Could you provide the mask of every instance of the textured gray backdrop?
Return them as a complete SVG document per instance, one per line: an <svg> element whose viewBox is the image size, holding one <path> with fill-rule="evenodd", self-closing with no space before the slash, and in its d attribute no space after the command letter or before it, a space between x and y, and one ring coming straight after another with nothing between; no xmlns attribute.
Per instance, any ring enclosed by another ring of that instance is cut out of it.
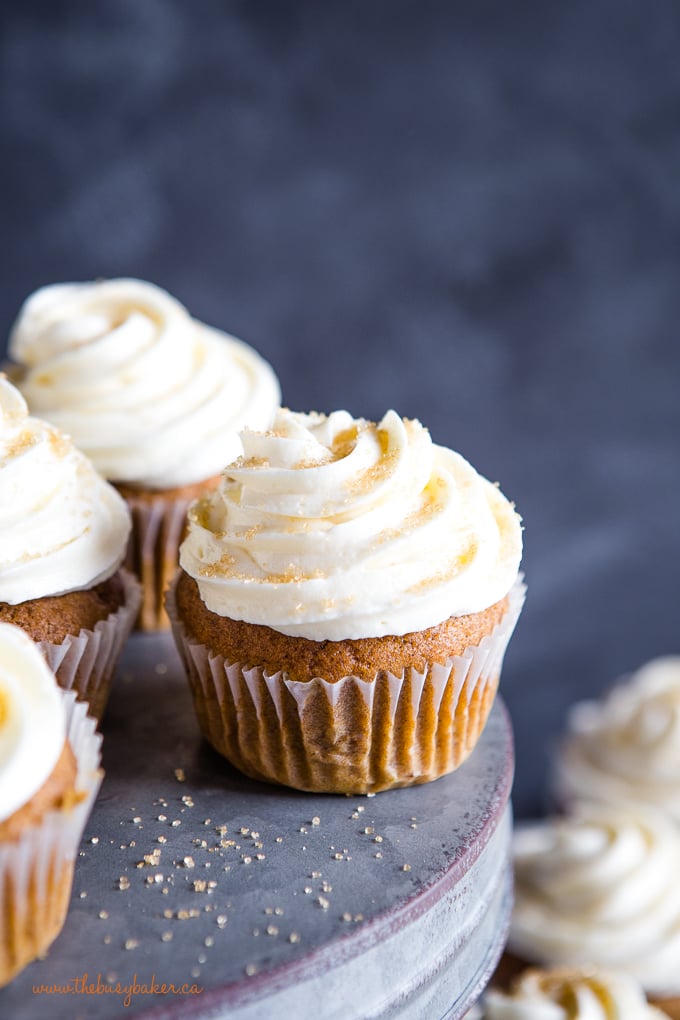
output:
<svg viewBox="0 0 680 1020"><path fill-rule="evenodd" d="M545 806L547 755L572 700L597 692L656 653L680 652L680 283L680 11L671 3L477 1L464 4L393 0L221 3L216 0L135 0L23 3L2 4L0 57L2 150L0 188L2 205L0 327L4 337L24 296L44 282L126 274L154 280L181 298L196 316L246 338L275 364L289 407L380 416L390 406L429 425L435 440L457 448L515 500L525 520L528 603L507 659L503 690L514 720L519 753L515 803L519 815L535 814Z"/></svg>

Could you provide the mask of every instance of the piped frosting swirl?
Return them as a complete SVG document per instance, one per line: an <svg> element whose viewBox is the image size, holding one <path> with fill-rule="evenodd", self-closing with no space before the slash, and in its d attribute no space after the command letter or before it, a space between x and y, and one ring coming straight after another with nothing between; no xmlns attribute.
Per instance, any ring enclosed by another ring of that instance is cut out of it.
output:
<svg viewBox="0 0 680 1020"><path fill-rule="evenodd" d="M496 487L479 475L461 455L433 443L428 431L417 421L403 419L390 410L378 425L339 410L330 415L295 413L282 408L268 432L245 430L241 436L245 454L228 467L218 489L193 505L189 515L189 533L181 548L180 565L196 580L205 605L215 613L319 641L397 635L432 627L451 617L484 610L506 595L516 578L521 554L521 529L518 514Z"/></svg>
<svg viewBox="0 0 680 1020"><path fill-rule="evenodd" d="M670 656L653 660L640 669L626 682L614 687L603 700L578 703L570 712L567 735L557 759L556 779L557 797L566 804L585 797L605 803L652 805L668 813L680 824L680 656Z"/></svg>
<svg viewBox="0 0 680 1020"><path fill-rule="evenodd" d="M515 883L515 908L512 916L509 946L519 957L539 963L572 966L592 966L623 971L637 978L648 991L660 996L680 995L680 882L680 830L670 819L651 809L628 810L583 802L568 816L518 828L514 841Z"/></svg>
<svg viewBox="0 0 680 1020"><path fill-rule="evenodd" d="M0 374L0 602L12 604L91 587L111 576L123 561L130 529L130 516L123 499L95 470L86 457L76 449L68 438L51 425L29 416L24 397Z"/></svg>
<svg viewBox="0 0 680 1020"><path fill-rule="evenodd" d="M58 284L39 289L24 303L10 337L9 354L19 367L15 378L32 411L67 432L107 479L152 489L180 487L212 477L241 452L237 431L246 426L267 427L280 398L279 385L269 364L244 342L193 320L182 304L156 285L133 279L117 279L86 283Z"/></svg>
<svg viewBox="0 0 680 1020"><path fill-rule="evenodd" d="M37 647L20 628L0 622L0 821L4 821L31 799L52 773L63 748L66 737L66 718L62 697L54 677Z"/></svg>
<svg viewBox="0 0 680 1020"><path fill-rule="evenodd" d="M484 998L483 1020L664 1020L667 1015L647 1003L643 990L635 979L624 973L601 972L589 969L555 968L548 970L528 969L515 980L509 992L489 991Z"/></svg>

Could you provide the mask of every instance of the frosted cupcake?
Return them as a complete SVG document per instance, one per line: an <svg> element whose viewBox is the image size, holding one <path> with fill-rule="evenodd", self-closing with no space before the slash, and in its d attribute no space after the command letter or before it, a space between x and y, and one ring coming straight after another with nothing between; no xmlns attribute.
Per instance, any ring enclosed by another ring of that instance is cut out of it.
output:
<svg viewBox="0 0 680 1020"><path fill-rule="evenodd" d="M99 718L103 712L119 652L132 627L140 602L139 583L121 567L130 533L130 516L123 499L95 470L82 453L56 428L28 415L24 397L0 375L0 621L21 626L39 646L62 688L73 688L80 699L88 702L92 713Z"/></svg>
<svg viewBox="0 0 680 1020"><path fill-rule="evenodd" d="M603 971L593 968L553 968L546 970L528 969L516 978L509 989L504 992L493 989L486 994L482 1007L467 1015L466 1020L556 1020L666 1020L668 1015L648 1003L638 982L628 974Z"/></svg>
<svg viewBox="0 0 680 1020"><path fill-rule="evenodd" d="M625 808L584 802L567 816L519 828L514 839L515 879L515 902L508 947L518 958L539 964L594 967L622 971L636 978L649 994L660 1000L673 1000L680 996L680 881L680 830L671 819L649 808Z"/></svg>
<svg viewBox="0 0 680 1020"><path fill-rule="evenodd" d="M192 506L180 558L182 570L167 601L176 639L185 662L201 729L213 746L247 775L307 790L347 793L368 792L429 781L458 767L475 746L493 702L506 646L521 609L524 589L517 577L522 545L520 521L511 504L458 454L433 444L424 426L389 411L378 425L340 411L328 416L280 410L270 432L243 431L244 455L227 468L218 488Z"/></svg>
<svg viewBox="0 0 680 1020"><path fill-rule="evenodd" d="M599 701L582 702L574 706L569 714L568 733L558 754L555 781L557 799L564 805L586 798L607 804L652 805L680 822L680 657L669 656L651 661Z"/></svg>
<svg viewBox="0 0 680 1020"><path fill-rule="evenodd" d="M82 832L100 783L100 738L95 732L95 722L86 715L85 706L77 703L72 692L62 692L36 646L22 630L0 622L0 919L0 986L4 985L34 958L45 953L62 928L68 909L76 855Z"/></svg>
<svg viewBox="0 0 680 1020"><path fill-rule="evenodd" d="M178 301L156 286L138 280L122 279L98 282L52 285L39 290L26 301L11 332L9 354L18 367L12 374L33 412L67 432L104 477L115 483L131 507L134 525L128 563L142 579L144 594L140 625L150 631L166 625L161 594L177 568L177 553L189 501L216 484L222 467L241 452L238 429L267 427L280 398L279 386L271 368L252 348L230 336L195 321Z"/></svg>

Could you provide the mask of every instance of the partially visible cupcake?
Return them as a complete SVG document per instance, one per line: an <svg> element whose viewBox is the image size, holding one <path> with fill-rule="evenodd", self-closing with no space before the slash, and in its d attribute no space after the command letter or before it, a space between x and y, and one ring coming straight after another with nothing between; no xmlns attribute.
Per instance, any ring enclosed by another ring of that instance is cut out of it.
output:
<svg viewBox="0 0 680 1020"><path fill-rule="evenodd" d="M244 455L227 468L219 487L192 506L180 558L182 570L167 600L176 640L186 664L200 726L212 745L249 776L312 791L363 793L429 781L459 766L474 748L493 703L505 649L521 608L524 590L517 573L521 554L521 523L510 502L456 453L433 444L425 427L389 411L378 425L340 411L327 416L279 411L270 432L243 431Z"/></svg>
<svg viewBox="0 0 680 1020"><path fill-rule="evenodd" d="M473 1014L468 1014L465 1020L511 1020L667 1020L668 1014L649 1004L639 983L629 973L604 971L594 968L579 968L557 967L544 970L529 968L515 978L507 990L492 989L487 992L481 1005Z"/></svg>
<svg viewBox="0 0 680 1020"><path fill-rule="evenodd" d="M565 806L586 798L606 804L654 806L680 823L680 656L668 656L653 660L616 686L602 700L577 703L570 711L567 734L557 756L554 785L558 802Z"/></svg>
<svg viewBox="0 0 680 1020"><path fill-rule="evenodd" d="M165 586L177 568L177 554L189 502L217 484L222 467L241 452L238 429L267 427L280 398L279 384L270 366L247 344L196 321L179 302L157 286L131 278L95 282L51 285L38 290L24 304L11 333L9 350L16 367L10 371L33 412L67 432L105 478L115 483L132 509L133 529L128 562L142 580L144 595L139 625L147 631L167 626L162 599Z"/></svg>
<svg viewBox="0 0 680 1020"><path fill-rule="evenodd" d="M664 1009L666 1000L676 1011L680 988L680 830L672 820L654 809L582 803L566 816L519 827L514 836L515 905L511 921L509 949L519 959L543 965L593 967L626 972L637 979Z"/></svg>
<svg viewBox="0 0 680 1020"><path fill-rule="evenodd" d="M120 650L132 627L141 600L138 581L121 567L130 533L130 516L123 499L97 472L66 436L49 424L29 416L23 396L0 375L0 621L20 626L39 646L62 688L73 688L80 699L88 702L93 716L101 717Z"/></svg>
<svg viewBox="0 0 680 1020"><path fill-rule="evenodd" d="M7 983L34 958L45 953L62 928L68 909L75 861L82 832L101 781L99 766L101 738L96 734L94 720L88 717L84 705L77 703L72 692L62 692L36 646L21 629L0 622L0 919L0 987Z"/></svg>

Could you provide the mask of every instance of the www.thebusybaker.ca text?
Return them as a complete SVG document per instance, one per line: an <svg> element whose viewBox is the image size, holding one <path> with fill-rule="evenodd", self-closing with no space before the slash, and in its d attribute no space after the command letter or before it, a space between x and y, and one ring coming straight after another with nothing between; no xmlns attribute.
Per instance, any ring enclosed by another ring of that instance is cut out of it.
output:
<svg viewBox="0 0 680 1020"><path fill-rule="evenodd" d="M148 981L139 981L136 973L129 983L115 982L103 979L100 972L95 980L91 980L87 972L64 983L38 984L32 987L33 994L40 995L103 995L114 994L123 998L123 1007L129 1007L134 996L147 995L171 995L182 996L202 994L203 988L195 984L186 983L159 982L153 974Z"/></svg>

